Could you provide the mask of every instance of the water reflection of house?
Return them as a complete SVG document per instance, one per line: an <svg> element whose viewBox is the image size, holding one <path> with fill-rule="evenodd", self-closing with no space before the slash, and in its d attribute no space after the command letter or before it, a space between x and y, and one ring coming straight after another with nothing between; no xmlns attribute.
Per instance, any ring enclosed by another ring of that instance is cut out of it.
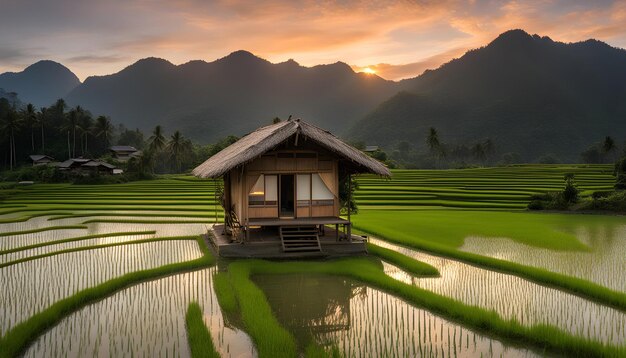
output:
<svg viewBox="0 0 626 358"><path fill-rule="evenodd" d="M285 252L350 253L365 252L365 245L361 242L353 242L349 210L345 219L340 216L339 186L344 180L349 183L351 174L372 173L387 177L391 174L383 164L340 140L329 132L297 119L282 122L257 129L215 155L193 170L193 174L202 178L222 178L224 185L222 203L225 210L225 230L214 230L214 243L221 256L243 256L272 257ZM255 245L231 245L229 240L242 241ZM343 234L338 233L340 224L343 228ZM334 235L327 235L331 231L334 225Z"/></svg>
<svg viewBox="0 0 626 358"><path fill-rule="evenodd" d="M43 165L47 165L53 162L54 158L47 155L37 154L33 155L30 155L30 158L33 163L33 166Z"/></svg>
<svg viewBox="0 0 626 358"><path fill-rule="evenodd" d="M109 149L112 155L116 160L124 162L129 160L130 158L138 156L142 153L133 146L121 145L118 146L111 146Z"/></svg>
<svg viewBox="0 0 626 358"><path fill-rule="evenodd" d="M350 311L350 300L360 293L365 286L352 281L333 276L313 275L261 275L253 278L255 283L262 289L267 298L278 321L296 335L297 339L305 343L311 334L317 335L350 329L351 318ZM285 292L291 292L287 296Z"/></svg>

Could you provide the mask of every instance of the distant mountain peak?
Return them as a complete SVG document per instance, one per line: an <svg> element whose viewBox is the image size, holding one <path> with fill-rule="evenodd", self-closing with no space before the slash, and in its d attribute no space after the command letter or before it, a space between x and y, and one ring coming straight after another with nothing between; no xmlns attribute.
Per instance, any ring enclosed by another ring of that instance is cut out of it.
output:
<svg viewBox="0 0 626 358"><path fill-rule="evenodd" d="M502 33L487 46L489 47L501 45L509 45L516 46L520 44L528 43L534 40L533 36L521 29L512 29L514 30L509 30Z"/></svg>
<svg viewBox="0 0 626 358"><path fill-rule="evenodd" d="M237 50L222 58L216 61L219 62L224 62L241 64L260 63L270 63L264 59L259 57L248 51L244 50Z"/></svg>
<svg viewBox="0 0 626 358"><path fill-rule="evenodd" d="M50 60L41 60L37 62L36 62L25 68L24 72L25 71L40 69L59 69L66 70L71 72L69 69L60 63Z"/></svg>
<svg viewBox="0 0 626 358"><path fill-rule="evenodd" d="M27 103L30 102L38 106L48 105L57 99L63 97L73 89L80 84L80 80L73 72L63 65L57 62L49 60L41 60L29 66L20 72L8 72L0 75L0 88L4 88L6 92L14 92L18 94L21 100Z"/></svg>

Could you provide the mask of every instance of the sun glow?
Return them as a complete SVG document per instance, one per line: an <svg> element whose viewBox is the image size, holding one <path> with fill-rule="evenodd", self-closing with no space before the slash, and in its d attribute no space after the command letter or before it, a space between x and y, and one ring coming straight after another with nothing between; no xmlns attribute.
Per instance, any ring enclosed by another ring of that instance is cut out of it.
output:
<svg viewBox="0 0 626 358"><path fill-rule="evenodd" d="M376 71L369 67L366 67L362 69L361 72L368 74L375 74L376 72Z"/></svg>

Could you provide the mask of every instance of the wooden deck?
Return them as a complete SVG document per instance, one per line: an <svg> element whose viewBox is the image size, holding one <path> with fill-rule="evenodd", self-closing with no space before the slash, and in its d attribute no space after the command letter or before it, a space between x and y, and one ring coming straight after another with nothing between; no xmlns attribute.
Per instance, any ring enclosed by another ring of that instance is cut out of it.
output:
<svg viewBox="0 0 626 358"><path fill-rule="evenodd" d="M250 219L248 223L249 226L291 226L314 225L350 225L349 221L339 217L312 217L307 218L281 219Z"/></svg>
<svg viewBox="0 0 626 358"><path fill-rule="evenodd" d="M247 226L248 228L253 227L268 227L291 226L301 226L334 225L335 238L338 242L340 234L339 227L341 224L344 229L344 234L349 238L348 241L351 241L352 236L351 229L351 222L345 219L338 217L309 217L305 218L271 218L265 219L261 218L257 219L250 219ZM253 230L246 230L246 242L254 241L250 236Z"/></svg>
<svg viewBox="0 0 626 358"><path fill-rule="evenodd" d="M209 241L219 256L229 258L252 258L285 259L318 258L349 256L367 254L366 238L360 236L352 235L350 237L331 228L325 226L323 234L320 238L321 252L283 252L278 227L283 225L281 220L274 220L275 225L262 224L262 225L250 223L250 226L263 226L263 228L250 228L249 233L249 238L245 243L233 242L230 236L224 234L224 225L214 225L210 228ZM338 218L333 218L345 221L340 223L330 222L327 225L340 224L345 224L346 220ZM292 225L313 225L311 222ZM316 224L320 224L319 218L315 218ZM304 219L288 219L291 221Z"/></svg>

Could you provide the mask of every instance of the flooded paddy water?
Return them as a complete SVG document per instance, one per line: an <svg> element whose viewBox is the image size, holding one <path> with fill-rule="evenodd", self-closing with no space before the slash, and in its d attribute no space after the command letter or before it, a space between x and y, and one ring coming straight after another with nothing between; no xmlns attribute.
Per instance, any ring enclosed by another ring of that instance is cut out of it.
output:
<svg viewBox="0 0 626 358"><path fill-rule="evenodd" d="M441 277L431 278L416 278L392 265L386 265L386 273L393 278L460 301L472 305L495 311L504 318L514 318L524 325L531 325L543 323L550 324L576 335L622 346L626 341L626 313L556 289L540 285L519 277L489 270L442 257L436 256L376 239L369 239L372 243L401 253L417 260L430 264L439 270Z"/></svg>
<svg viewBox="0 0 626 358"><path fill-rule="evenodd" d="M566 252L543 249L521 244L505 238L489 238L470 236L466 238L461 250L500 259L543 268L552 271L588 280L618 291L626 292L626 224L626 220L618 220L621 218L605 217L606 222L592 225L582 223L569 225L561 230L572 234L592 250L588 252ZM593 217L594 221L600 221L601 217Z"/></svg>
<svg viewBox="0 0 626 358"><path fill-rule="evenodd" d="M252 279L264 292L279 322L295 336L303 348L310 339L325 347L335 346L347 356L455 356L460 357L493 356L521 357L536 356L534 352L482 335L388 294L341 277L302 275L256 276ZM256 351L250 337L223 317L212 288L212 275L218 269L214 268L174 275L135 285L71 314L36 340L26 353L28 357L57 356L189 356L185 327L185 313L190 302L198 301L204 313L204 319L218 351L225 357L256 356ZM385 271L394 278L469 304L495 310L504 318L516 318L524 324L549 323L570 332L609 343L622 344L626 341L626 319L623 313L557 290L540 286L514 276L498 273L374 240L376 244L395 250L437 267L441 273L441 278L415 278L390 265L385 265ZM8 294L0 295L0 335L39 311L76 292L130 272L198 258L201 253L195 240L176 240L125 245L59 254L0 268L0 284ZM209 223L183 223L194 218L167 216L152 217L130 216L133 211L122 211L101 216L48 220L51 216L36 217L24 222L0 224L0 232L24 231L38 228L81 224L92 219L145 220L177 220L182 222L165 224L151 223L93 222L84 229L63 229L0 237L0 251L87 235L117 233L121 235L51 245L0 255L0 263L62 250L160 237L195 235L206 232ZM153 230L157 233L122 234Z"/></svg>

